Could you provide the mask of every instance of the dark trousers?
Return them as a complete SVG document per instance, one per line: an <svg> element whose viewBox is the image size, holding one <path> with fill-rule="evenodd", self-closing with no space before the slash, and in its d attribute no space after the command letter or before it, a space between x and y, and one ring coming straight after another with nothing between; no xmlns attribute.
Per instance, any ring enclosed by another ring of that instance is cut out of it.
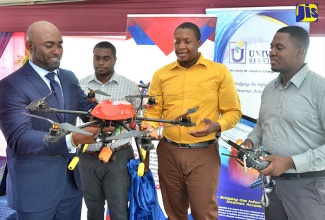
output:
<svg viewBox="0 0 325 220"><path fill-rule="evenodd" d="M80 220L81 216L82 198L82 194L81 190L77 189L72 171L68 171L66 182L66 187L65 191L64 196L60 202L54 208L47 210L39 212L21 212L17 211L18 219L21 220L36 220L40 219L45 220Z"/></svg>
<svg viewBox="0 0 325 220"><path fill-rule="evenodd" d="M131 183L131 179L127 167L127 163L135 156L131 145L114 153L116 158L113 162L103 163L99 161L97 156L84 153L80 156L79 166L81 177L85 203L87 207L87 214L88 220L104 220L105 212L105 200L110 212L110 220L128 220L128 192Z"/></svg>
<svg viewBox="0 0 325 220"><path fill-rule="evenodd" d="M164 207L169 220L188 220L188 209L190 206L192 215L195 220L214 220L218 218L218 208L216 196L218 186L220 166L220 158L217 144L210 144L207 148L187 149L181 149L177 146L169 143L162 139L157 146L159 180L161 189Z"/></svg>
<svg viewBox="0 0 325 220"><path fill-rule="evenodd" d="M269 197L269 206L265 208L265 216L266 220L321 220L325 218L325 177L313 177L311 178L292 178L288 179L280 178L276 178L276 184L274 188L271 193L267 194Z"/></svg>

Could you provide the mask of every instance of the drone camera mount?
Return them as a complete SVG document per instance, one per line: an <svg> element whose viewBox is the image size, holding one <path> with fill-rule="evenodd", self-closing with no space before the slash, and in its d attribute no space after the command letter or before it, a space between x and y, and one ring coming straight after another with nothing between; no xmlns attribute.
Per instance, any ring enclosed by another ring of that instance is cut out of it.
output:
<svg viewBox="0 0 325 220"><path fill-rule="evenodd" d="M154 144L152 142L152 138L149 136L142 136L140 139L140 143L143 149L147 151L150 150L152 150L154 148Z"/></svg>

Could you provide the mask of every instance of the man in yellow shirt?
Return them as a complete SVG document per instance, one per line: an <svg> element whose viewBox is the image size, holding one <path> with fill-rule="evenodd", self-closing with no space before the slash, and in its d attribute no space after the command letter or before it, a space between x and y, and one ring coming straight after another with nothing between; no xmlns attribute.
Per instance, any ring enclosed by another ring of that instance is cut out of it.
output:
<svg viewBox="0 0 325 220"><path fill-rule="evenodd" d="M200 30L197 25L186 21L175 29L174 36L174 48L178 60L161 68L154 73L150 86L148 95L156 97L157 106L145 110L145 116L152 118L162 118L171 120L182 114L191 108L198 106L199 108L196 112L190 115L191 121L196 123L196 127L174 126L164 123L163 135L157 147L159 179L165 210L170 220L188 220L188 208L191 207L191 212L194 219L209 220L218 218L218 208L216 198L219 178L220 160L216 133L235 127L241 116L240 102L232 75L225 65L205 59L198 50L202 43ZM142 129L149 130L158 128L159 124L154 122L146 122L142 124ZM152 136L158 138L157 132L150 132Z"/></svg>

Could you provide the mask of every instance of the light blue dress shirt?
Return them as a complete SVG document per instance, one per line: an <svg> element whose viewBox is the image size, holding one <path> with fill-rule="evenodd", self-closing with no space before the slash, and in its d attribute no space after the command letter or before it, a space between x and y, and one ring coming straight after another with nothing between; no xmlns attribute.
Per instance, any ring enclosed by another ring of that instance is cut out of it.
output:
<svg viewBox="0 0 325 220"><path fill-rule="evenodd" d="M298 173L314 171L325 170L325 78L317 74L310 70L306 63L303 68L293 76L285 88L281 84L281 77L280 75L266 86L262 94L260 111L256 126L247 137L252 140L255 147L263 145L267 151L274 155L293 158L296 169L289 169L287 173Z"/></svg>

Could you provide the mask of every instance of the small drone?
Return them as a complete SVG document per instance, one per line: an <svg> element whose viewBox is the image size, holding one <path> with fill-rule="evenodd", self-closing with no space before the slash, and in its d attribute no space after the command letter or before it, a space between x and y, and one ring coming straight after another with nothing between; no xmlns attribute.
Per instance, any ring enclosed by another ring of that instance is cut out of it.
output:
<svg viewBox="0 0 325 220"><path fill-rule="evenodd" d="M216 137L221 139L236 149L237 149L238 153L236 156L225 154L221 154L223 155L231 157L236 158L236 161L244 167L245 174L248 168L246 167L255 169L259 171L260 171L266 168L270 165L271 161L261 160L260 157L265 157L272 154L260 148L245 149L238 145L234 142L233 141L222 138L220 133L218 133ZM263 193L261 199L261 205L266 208L269 204L269 199L266 193L270 193L275 185L274 179L273 181L270 176L266 176L261 174L259 181L262 185L262 189Z"/></svg>
<svg viewBox="0 0 325 220"><path fill-rule="evenodd" d="M264 169L268 167L270 163L270 161L262 160L259 158L262 156L264 157L271 154L259 148L245 149L238 145L234 142L230 140L226 140L220 136L220 133L218 133L216 138L220 138L231 146L235 148L238 152L237 156L227 155L229 154L223 154L223 155L240 159L236 161L241 164L244 168L246 172L247 167L252 168L253 168L259 171ZM242 161L244 162L242 164L241 160Z"/></svg>

